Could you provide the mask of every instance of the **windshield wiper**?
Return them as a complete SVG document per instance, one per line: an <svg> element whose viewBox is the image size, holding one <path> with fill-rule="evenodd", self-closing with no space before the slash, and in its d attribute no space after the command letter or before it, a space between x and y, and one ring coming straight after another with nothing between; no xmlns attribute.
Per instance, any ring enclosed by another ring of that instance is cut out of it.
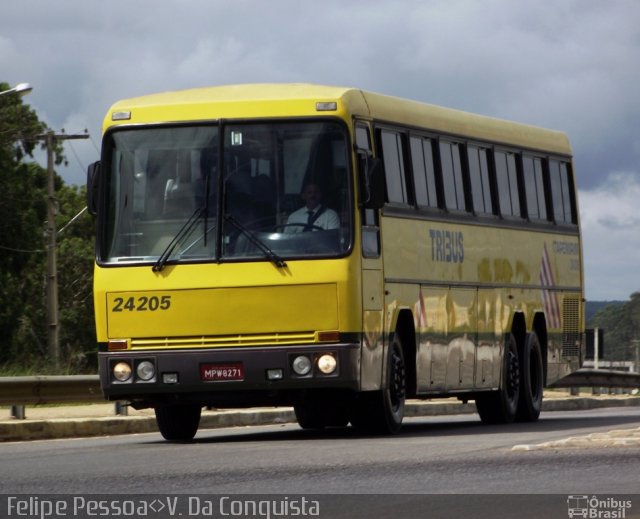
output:
<svg viewBox="0 0 640 519"><path fill-rule="evenodd" d="M251 231L248 229L233 216L228 213L225 217L225 221L227 221L234 225L240 232L246 236L251 243L261 250L272 263L279 268L286 268L287 266L285 260L278 255L261 240Z"/></svg>
<svg viewBox="0 0 640 519"><path fill-rule="evenodd" d="M162 270L176 247L181 240L189 234L205 210L201 207L194 211L194 212L176 234L164 250L155 263L152 268L153 272L158 272Z"/></svg>
<svg viewBox="0 0 640 519"><path fill-rule="evenodd" d="M193 249L197 245L204 240L205 247L206 245L207 236L216 228L216 223L207 228L203 234L199 236L194 241L184 248L181 252L181 256L183 256ZM207 221L205 217L205 227Z"/></svg>

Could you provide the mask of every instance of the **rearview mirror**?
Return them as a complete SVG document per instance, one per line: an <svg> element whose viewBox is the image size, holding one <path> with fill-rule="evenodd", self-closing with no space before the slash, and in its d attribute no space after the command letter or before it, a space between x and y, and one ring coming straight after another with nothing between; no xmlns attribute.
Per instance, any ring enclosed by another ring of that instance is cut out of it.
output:
<svg viewBox="0 0 640 519"><path fill-rule="evenodd" d="M87 169L87 210L92 215L97 215L98 209L98 195L99 181L101 169L101 165L100 160L89 165Z"/></svg>

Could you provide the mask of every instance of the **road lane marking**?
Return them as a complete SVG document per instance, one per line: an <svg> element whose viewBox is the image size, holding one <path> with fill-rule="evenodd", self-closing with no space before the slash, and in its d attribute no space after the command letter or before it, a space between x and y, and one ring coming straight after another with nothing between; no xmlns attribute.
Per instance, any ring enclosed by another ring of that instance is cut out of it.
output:
<svg viewBox="0 0 640 519"><path fill-rule="evenodd" d="M548 449L571 448L598 447L624 447L635 446L640 447L640 427L633 429L614 430L602 433L592 433L587 435L577 436L573 436L562 439L545 442L537 444L522 444L516 445L511 448L512 451L527 451Z"/></svg>

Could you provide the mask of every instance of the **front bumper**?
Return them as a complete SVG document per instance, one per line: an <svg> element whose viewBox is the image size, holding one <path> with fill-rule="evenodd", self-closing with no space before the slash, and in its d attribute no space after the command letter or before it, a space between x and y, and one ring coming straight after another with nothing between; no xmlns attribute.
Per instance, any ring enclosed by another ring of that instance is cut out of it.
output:
<svg viewBox="0 0 640 519"><path fill-rule="evenodd" d="M269 404L284 405L293 403L303 390L358 390L360 385L360 344L342 343L306 346L285 346L174 350L143 350L115 352L100 352L98 356L100 380L104 395L109 400L129 400L137 407L145 407L168 403L192 402L219 407L238 407ZM336 371L328 375L321 373L314 362L310 373L303 376L297 375L292 368L292 360L299 355L307 355L315 362L324 353L332 353L338 362ZM243 380L226 380L208 381L202 380L201 365L228 364L242 364ZM156 376L147 382L136 377L136 365L143 361L151 361L156 369ZM125 382L117 381L112 374L113 366L122 361L130 363L133 373L130 379ZM269 379L267 375L269 370L281 370L282 378L277 380ZM176 383L165 383L166 374L175 374Z"/></svg>

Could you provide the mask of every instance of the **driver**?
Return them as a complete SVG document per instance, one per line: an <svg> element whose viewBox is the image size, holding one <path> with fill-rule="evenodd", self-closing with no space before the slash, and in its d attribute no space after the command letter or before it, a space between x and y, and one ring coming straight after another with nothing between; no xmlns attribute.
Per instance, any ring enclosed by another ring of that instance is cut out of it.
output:
<svg viewBox="0 0 640 519"><path fill-rule="evenodd" d="M320 186L313 182L305 184L301 196L306 205L290 214L285 232L291 233L306 232L316 230L327 230L336 229L340 227L339 217L335 211L327 207L321 203L322 197L322 192Z"/></svg>

